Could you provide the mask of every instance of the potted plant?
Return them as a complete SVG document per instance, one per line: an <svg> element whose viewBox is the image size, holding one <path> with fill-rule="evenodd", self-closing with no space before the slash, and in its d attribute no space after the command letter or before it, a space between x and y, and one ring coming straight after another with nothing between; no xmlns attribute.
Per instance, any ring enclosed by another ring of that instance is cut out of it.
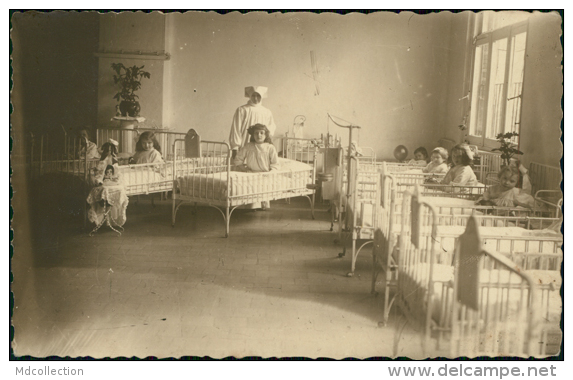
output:
<svg viewBox="0 0 573 380"><path fill-rule="evenodd" d="M120 63L112 63L111 66L115 73L113 77L115 84L119 85L120 89L115 95L114 97L119 103L119 110L122 116L127 116L134 117L139 116L140 108L140 103L135 99L140 98L134 93L141 88L141 79L146 78L150 78L150 73L146 71L143 71L144 66L135 66L127 67Z"/></svg>
<svg viewBox="0 0 573 380"><path fill-rule="evenodd" d="M520 155L524 154L516 148L518 146L510 140L514 137L517 137L519 134L516 132L508 132L504 134L502 132L495 137L501 143L499 148L492 149L492 151L500 151L502 160L504 161L507 166L509 166L511 158L515 155Z"/></svg>

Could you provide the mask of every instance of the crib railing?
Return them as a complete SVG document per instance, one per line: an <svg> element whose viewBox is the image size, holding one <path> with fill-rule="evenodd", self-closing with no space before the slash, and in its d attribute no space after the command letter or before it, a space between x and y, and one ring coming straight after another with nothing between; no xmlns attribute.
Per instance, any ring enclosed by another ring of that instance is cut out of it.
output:
<svg viewBox="0 0 573 380"><path fill-rule="evenodd" d="M479 182L486 183L486 179L489 173L498 173L502 165L502 160L500 154L491 152L478 150L477 155L478 164L474 164L474 171Z"/></svg>
<svg viewBox="0 0 573 380"><path fill-rule="evenodd" d="M562 253L538 253L530 252L509 254L495 251L493 247L486 249L482 248L477 225L472 218L465 232L456 241L456 264L453 294L452 313L447 314L451 316L452 336L450 346L450 356L455 357L462 355L470 357L483 356L546 356L548 330L552 327L548 324L550 312L550 297L556 295L553 283L548 284L536 279L527 270L548 271L558 275L562 259ZM519 259L521 265L517 265L512 259Z"/></svg>
<svg viewBox="0 0 573 380"><path fill-rule="evenodd" d="M141 134L145 132L153 132L161 148L163 159L167 161L171 161L176 157L185 157L184 145L179 146L177 152L173 152L172 148L175 140L184 138L186 134L181 132L176 132L167 130L143 128L128 129L108 128L99 128L96 133L97 137L96 139L98 148L110 139L117 141L119 145L118 149L120 154L133 154L136 150L136 145Z"/></svg>
<svg viewBox="0 0 573 380"><path fill-rule="evenodd" d="M64 133L44 134L38 136L30 135L30 152L28 162L31 178L35 178L48 173L65 173L70 175L87 179L87 174L89 169L97 165L98 159L90 159L86 155L80 156L80 150L83 144L88 143L85 138Z"/></svg>
<svg viewBox="0 0 573 380"><path fill-rule="evenodd" d="M290 159L306 163L312 165L315 159L322 160L318 158L318 153L320 146L324 147L324 142L322 138L294 138L287 135L282 138L281 145L281 157ZM319 170L322 166L321 162L318 166Z"/></svg>
<svg viewBox="0 0 573 380"><path fill-rule="evenodd" d="M529 269L553 270L559 266L563 239L561 235L549 233L508 235L502 231L490 230L482 236L474 231L470 237L460 237L460 232L445 230L437 231L440 217L432 205L419 200L419 190L412 194L407 191L402 201L402 209L408 217L403 217L398 241L399 249L394 253L389 246L383 256L387 261L387 266L398 264L392 276L396 281L398 302L405 316L416 320L424 325L423 347L427 350L433 337L437 339L435 349L440 350L447 346L454 355L508 355L527 356L529 352L537 355L545 349L538 345L543 339L539 333L547 334L546 328L541 329L538 317L531 317L533 311L540 310L549 317L549 297L552 284L539 285L507 258L519 255L522 262L527 262ZM485 215L481 222L477 217L467 216L465 232L476 230L482 221L496 219ZM541 299L531 299L533 290L541 292ZM459 239L466 240L460 247ZM507 317L518 315L518 320ZM477 253L470 251L478 246ZM488 333L494 336L493 342L489 337ZM388 256L391 251L393 262Z"/></svg>

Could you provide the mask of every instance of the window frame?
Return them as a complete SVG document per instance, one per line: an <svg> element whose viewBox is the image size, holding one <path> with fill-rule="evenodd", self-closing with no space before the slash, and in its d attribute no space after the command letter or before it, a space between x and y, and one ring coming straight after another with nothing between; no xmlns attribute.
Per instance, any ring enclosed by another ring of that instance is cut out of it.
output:
<svg viewBox="0 0 573 380"><path fill-rule="evenodd" d="M468 129L466 137L470 144L475 145L483 149L490 150L499 146L499 142L494 138L487 138L487 127L489 115L490 101L489 97L491 81L492 57L492 52L495 41L507 39L505 62L505 69L502 93L502 110L498 116L503 121L504 129L502 133L509 132L505 130L505 125L507 105L508 100L507 97L509 87L510 73L513 64L511 57L513 46L513 38L519 34L525 33L525 46L524 57L527 56L527 39L529 32L529 21L525 20L490 31L478 34L474 39L472 47L472 56L470 74L471 75L469 101L470 108L468 114ZM486 118L484 129L481 136L472 135L471 132L473 97L478 95L473 93L474 81L476 78L475 74L476 53L479 46L487 47L488 51L487 58L488 59L487 66L485 90L485 115L481 115ZM522 108L520 104L517 115L518 125L517 132L521 133L521 120ZM521 105L523 102L523 84L525 81L525 67L526 63L524 58L523 67L524 72L521 87L521 95L516 96L521 98ZM519 137L516 137L514 142L519 146ZM477 24L481 27L480 23Z"/></svg>

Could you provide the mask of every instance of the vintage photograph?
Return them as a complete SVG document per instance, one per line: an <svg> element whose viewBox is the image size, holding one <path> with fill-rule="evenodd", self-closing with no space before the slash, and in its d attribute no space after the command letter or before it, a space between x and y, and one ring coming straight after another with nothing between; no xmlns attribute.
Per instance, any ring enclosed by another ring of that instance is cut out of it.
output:
<svg viewBox="0 0 573 380"><path fill-rule="evenodd" d="M562 266L563 262L563 12L554 11L330 11L27 11L10 13L12 250L11 261L11 353L14 357L115 358L411 358L549 358L563 354Z"/></svg>

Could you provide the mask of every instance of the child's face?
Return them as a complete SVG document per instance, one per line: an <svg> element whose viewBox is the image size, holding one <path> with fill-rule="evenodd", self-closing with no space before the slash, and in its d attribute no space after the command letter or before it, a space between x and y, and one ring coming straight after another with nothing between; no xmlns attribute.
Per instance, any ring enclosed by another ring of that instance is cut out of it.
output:
<svg viewBox="0 0 573 380"><path fill-rule="evenodd" d="M432 163L437 164L442 164L444 161L443 157L438 153L432 153L431 158Z"/></svg>
<svg viewBox="0 0 573 380"><path fill-rule="evenodd" d="M262 143L264 142L266 138L266 134L264 130L257 130L255 131L254 131L253 135L256 143Z"/></svg>
<svg viewBox="0 0 573 380"><path fill-rule="evenodd" d="M107 176L111 176L113 173L112 169L108 169L105 171L105 175Z"/></svg>
<svg viewBox="0 0 573 380"><path fill-rule="evenodd" d="M453 161L454 165L458 165L462 163L462 157L463 153L458 149L454 149L452 152L452 163Z"/></svg>
<svg viewBox="0 0 573 380"><path fill-rule="evenodd" d="M416 160L426 160L426 156L421 152L418 152L414 154L415 161Z"/></svg>
<svg viewBox="0 0 573 380"><path fill-rule="evenodd" d="M153 141L147 140L142 142L142 146L145 151L151 151L149 150L153 149Z"/></svg>
<svg viewBox="0 0 573 380"><path fill-rule="evenodd" d="M499 178L501 186L508 190L514 188L519 180L519 176L510 172L506 171L505 171Z"/></svg>

